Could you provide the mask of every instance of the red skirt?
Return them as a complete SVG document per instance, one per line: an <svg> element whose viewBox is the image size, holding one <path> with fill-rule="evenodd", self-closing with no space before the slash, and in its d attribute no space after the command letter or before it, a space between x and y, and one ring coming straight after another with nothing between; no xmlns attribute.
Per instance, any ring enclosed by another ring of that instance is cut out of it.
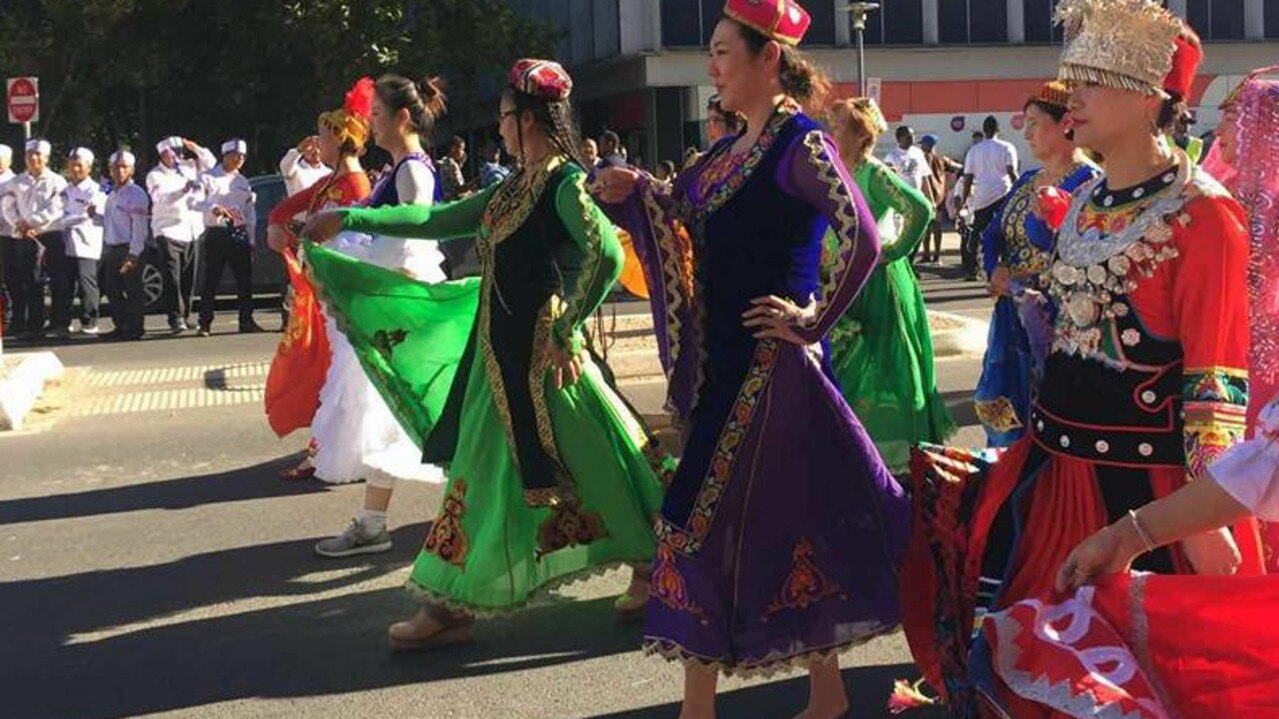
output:
<svg viewBox="0 0 1279 719"><path fill-rule="evenodd" d="M970 665L977 618L977 598L987 549L1007 552L1008 566L992 610L1004 609L1022 600L1050 595L1058 568L1078 543L1111 522L1093 462L1049 453L1045 459L1029 436L998 457L989 451L978 452L926 446L916 452L913 467L915 509L912 538L900 575L905 630L914 658L928 680L950 705L953 717L973 717L991 709L990 700L1009 716L1025 719L1054 716L1054 711L1016 696L991 696L992 688L974 682L986 669ZM1150 483L1149 492L1157 500L1185 484L1180 468L1150 468L1143 473ZM1021 532L994 540L1010 546L990 546L992 528L1006 503L1012 501L1016 491ZM1241 574L1260 574L1259 543L1254 526L1245 535L1249 540L1240 542L1246 560ZM1171 563L1176 572L1191 571L1179 548L1171 548ZM1036 466L1028 466L1035 455L1042 459Z"/></svg>

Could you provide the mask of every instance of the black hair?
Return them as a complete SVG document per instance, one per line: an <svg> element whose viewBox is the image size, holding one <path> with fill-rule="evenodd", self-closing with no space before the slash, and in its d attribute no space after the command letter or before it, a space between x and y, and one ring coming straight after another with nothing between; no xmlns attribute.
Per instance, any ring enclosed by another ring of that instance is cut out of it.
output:
<svg viewBox="0 0 1279 719"><path fill-rule="evenodd" d="M807 107L818 109L823 108L831 87L829 80L824 72L818 68L793 46L779 43L781 54L779 62L779 81L783 92ZM738 27L752 54L757 56L771 40L756 30L743 24L733 21Z"/></svg>
<svg viewBox="0 0 1279 719"><path fill-rule="evenodd" d="M1175 127L1179 119L1187 115L1188 111L1188 103L1176 93L1170 93L1163 102L1156 120L1157 129L1166 132L1171 132Z"/></svg>
<svg viewBox="0 0 1279 719"><path fill-rule="evenodd" d="M987 116L983 122L983 134L987 137L992 137L999 132L1000 128L998 120L992 115L991 116Z"/></svg>
<svg viewBox="0 0 1279 719"><path fill-rule="evenodd" d="M447 151L451 152L466 145L465 141L461 136L454 135L449 140L446 146Z"/></svg>
<svg viewBox="0 0 1279 719"><path fill-rule="evenodd" d="M526 112L530 112L535 123L541 127L557 150L570 158L588 172L593 168L586 161L582 148L582 140L574 118L571 103L568 99L557 101L548 101L509 87L503 92L503 98L508 100L514 106L521 149L523 145L522 125L519 124L519 118Z"/></svg>
<svg viewBox="0 0 1279 719"><path fill-rule="evenodd" d="M1047 114L1053 118L1054 122L1061 123L1064 118L1067 111L1066 107L1031 97L1026 102L1023 107L1023 113L1029 108L1034 107Z"/></svg>
<svg viewBox="0 0 1279 719"><path fill-rule="evenodd" d="M389 74L381 77L375 85L375 91L378 98L393 114L403 109L408 111L410 125L417 134L422 135L429 134L437 121L444 113L446 107L445 84L439 77L429 76L418 82L399 75Z"/></svg>
<svg viewBox="0 0 1279 719"><path fill-rule="evenodd" d="M599 141L600 145L611 144L619 148L621 144L620 136L615 132L611 130L605 130L601 135Z"/></svg>
<svg viewBox="0 0 1279 719"><path fill-rule="evenodd" d="M897 127L895 131L895 138L901 138L905 136L913 134L913 130L911 127L904 125Z"/></svg>

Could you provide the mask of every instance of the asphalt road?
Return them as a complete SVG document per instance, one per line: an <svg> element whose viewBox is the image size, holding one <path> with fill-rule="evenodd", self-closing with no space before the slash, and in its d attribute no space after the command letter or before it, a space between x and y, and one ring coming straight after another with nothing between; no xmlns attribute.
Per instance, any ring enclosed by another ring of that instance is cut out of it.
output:
<svg viewBox="0 0 1279 719"><path fill-rule="evenodd" d="M301 433L280 441L267 428L261 411L261 388L276 336L232 334L235 319L226 312L207 340L189 336L120 344L79 339L54 348L69 372L47 396L28 430L0 435L0 717L110 717L152 715L203 717L659 718L677 715L679 668L638 654L638 626L615 624L610 604L627 579L620 571L571 586L524 613L483 623L474 647L425 654L393 655L386 649L385 628L415 608L399 589L440 496L438 485L401 484L390 513L396 549L381 556L333 561L312 555L313 541L341 530L361 502L362 487L282 482L274 474L295 459L307 439ZM867 645L844 657L845 675L858 717L884 717L893 679L917 677L900 634ZM801 677L764 681L723 683L723 717L790 717L803 706L806 687ZM975 357L939 360L941 387L963 429L959 442L979 441L968 399L978 371ZM990 311L980 287L954 280L952 269L943 276L926 270L922 279L932 307L979 318ZM623 386L642 412L657 414L661 382L646 381ZM279 320L263 311L258 322L274 329ZM931 708L907 715L927 719L941 715Z"/></svg>

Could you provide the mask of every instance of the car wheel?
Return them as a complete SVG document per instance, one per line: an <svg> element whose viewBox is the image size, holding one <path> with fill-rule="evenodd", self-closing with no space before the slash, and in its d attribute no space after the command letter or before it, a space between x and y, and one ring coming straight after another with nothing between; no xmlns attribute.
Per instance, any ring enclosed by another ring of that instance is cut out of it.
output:
<svg viewBox="0 0 1279 719"><path fill-rule="evenodd" d="M146 309L153 309L157 307L163 293L164 285L163 276L158 268L148 263L144 263L141 270L141 276Z"/></svg>

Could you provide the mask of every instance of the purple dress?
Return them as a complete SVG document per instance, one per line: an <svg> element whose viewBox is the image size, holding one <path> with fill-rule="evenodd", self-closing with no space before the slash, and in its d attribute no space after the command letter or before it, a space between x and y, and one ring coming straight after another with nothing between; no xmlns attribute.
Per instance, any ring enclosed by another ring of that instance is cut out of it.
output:
<svg viewBox="0 0 1279 719"><path fill-rule="evenodd" d="M628 204L609 208L615 220L631 232L650 287L662 359L669 378L668 404L687 441L657 524L659 542L645 632L645 648L669 658L704 663L738 676L800 665L895 629L900 620L895 569L908 535L909 503L833 382L821 342L874 268L879 252L874 221L829 138L790 103L780 105L753 149L743 156L729 155L730 142L721 143L670 187L644 179ZM754 339L740 318L753 298L771 294L805 305L814 297L819 302L815 320L798 330L812 346ZM829 224L839 234L839 255L826 286L819 286L820 243Z"/></svg>

